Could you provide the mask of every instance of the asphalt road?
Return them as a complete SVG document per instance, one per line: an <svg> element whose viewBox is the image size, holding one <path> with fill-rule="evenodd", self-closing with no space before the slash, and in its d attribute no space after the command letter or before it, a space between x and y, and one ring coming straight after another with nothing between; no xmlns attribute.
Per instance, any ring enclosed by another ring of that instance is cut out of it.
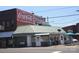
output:
<svg viewBox="0 0 79 59"><path fill-rule="evenodd" d="M44 47L32 47L18 48L2 48L0 49L0 53L79 53L79 45L75 46L68 46L58 45L60 46L56 46Z"/></svg>

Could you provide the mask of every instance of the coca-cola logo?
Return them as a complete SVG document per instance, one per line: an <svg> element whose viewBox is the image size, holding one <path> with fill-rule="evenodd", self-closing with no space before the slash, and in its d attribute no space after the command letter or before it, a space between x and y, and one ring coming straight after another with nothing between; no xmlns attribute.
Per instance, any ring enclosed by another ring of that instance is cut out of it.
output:
<svg viewBox="0 0 79 59"><path fill-rule="evenodd" d="M28 21L32 21L33 17L33 16L25 14L24 12L24 14L20 12L19 12L17 16L17 18L19 18L21 20Z"/></svg>
<svg viewBox="0 0 79 59"><path fill-rule="evenodd" d="M19 10L17 10L17 20L23 23L29 23L33 24L38 23L39 24L40 22L40 24L45 22L44 19L44 18L38 16L34 16L36 15L23 11Z"/></svg>

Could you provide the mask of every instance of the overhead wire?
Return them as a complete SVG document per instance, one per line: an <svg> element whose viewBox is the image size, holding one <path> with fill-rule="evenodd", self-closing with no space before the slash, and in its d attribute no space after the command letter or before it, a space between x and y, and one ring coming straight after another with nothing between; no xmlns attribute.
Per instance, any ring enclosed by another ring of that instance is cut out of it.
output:
<svg viewBox="0 0 79 59"><path fill-rule="evenodd" d="M66 17L77 16L79 15L79 14L70 14L72 15L67 15L61 16L49 17L48 16L48 20L50 18L57 18Z"/></svg>
<svg viewBox="0 0 79 59"><path fill-rule="evenodd" d="M64 16L48 17L48 19L50 19L53 18L54 19L54 18L71 17L71 16L79 16L79 14L65 15ZM64 23L74 22L77 21L77 19L72 20L71 21L69 20L69 21L61 22L61 24L64 24ZM56 21L53 20L53 21L49 21L49 22L53 22L54 24L58 24L58 23L56 23ZM77 22L76 22L77 23ZM59 24L60 24L60 23Z"/></svg>
<svg viewBox="0 0 79 59"><path fill-rule="evenodd" d="M52 9L44 10L36 12L37 13L41 12L39 13L41 13L53 11L59 11L60 10L72 8L72 6L68 7L60 8ZM66 17L78 16L79 14L70 14L70 15L58 16L51 17L47 17L47 21L49 19L55 18L59 18ZM70 22L69 20L67 23ZM72 19L71 21L73 21ZM52 22L54 22L53 20ZM76 21L76 20L75 19L75 21Z"/></svg>

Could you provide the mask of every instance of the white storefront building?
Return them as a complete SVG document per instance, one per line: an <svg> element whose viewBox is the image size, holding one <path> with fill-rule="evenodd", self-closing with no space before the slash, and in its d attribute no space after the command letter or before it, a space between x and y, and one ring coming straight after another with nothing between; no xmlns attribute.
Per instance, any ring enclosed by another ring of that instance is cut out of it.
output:
<svg viewBox="0 0 79 59"><path fill-rule="evenodd" d="M25 37L26 35L26 41L27 39L26 43L27 41L27 46L32 46L32 41L35 42L35 46L41 46L41 42L42 42L46 41L47 38L47 41L51 40L50 39L50 37L51 33L53 37L54 36L54 37L58 34L58 40L60 40L60 43L63 44L64 44L64 38L65 34L64 36L65 32L62 28L53 26L46 26L32 25L27 25L25 26L21 26L17 27L16 31L13 33L15 38L16 35L16 37L20 35L22 35L20 37L24 35ZM48 40L47 37L46 39L44 39L45 37L44 36L48 36ZM59 32L58 29L62 30ZM42 38L42 35L44 37L44 38ZM24 37L24 39L25 39L25 38ZM54 40L55 40L56 39L54 39ZM55 36L54 35L55 34Z"/></svg>

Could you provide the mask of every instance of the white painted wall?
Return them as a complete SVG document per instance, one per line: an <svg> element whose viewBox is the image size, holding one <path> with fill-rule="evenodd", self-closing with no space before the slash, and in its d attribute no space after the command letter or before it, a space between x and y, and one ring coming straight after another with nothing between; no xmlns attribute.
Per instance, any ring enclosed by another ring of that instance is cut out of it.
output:
<svg viewBox="0 0 79 59"><path fill-rule="evenodd" d="M27 35L27 44L28 48L30 46L32 46L31 35Z"/></svg>
<svg viewBox="0 0 79 59"><path fill-rule="evenodd" d="M36 36L35 38L36 46L41 46L41 42L43 41L41 37L40 36ZM40 38L37 38L38 37Z"/></svg>

